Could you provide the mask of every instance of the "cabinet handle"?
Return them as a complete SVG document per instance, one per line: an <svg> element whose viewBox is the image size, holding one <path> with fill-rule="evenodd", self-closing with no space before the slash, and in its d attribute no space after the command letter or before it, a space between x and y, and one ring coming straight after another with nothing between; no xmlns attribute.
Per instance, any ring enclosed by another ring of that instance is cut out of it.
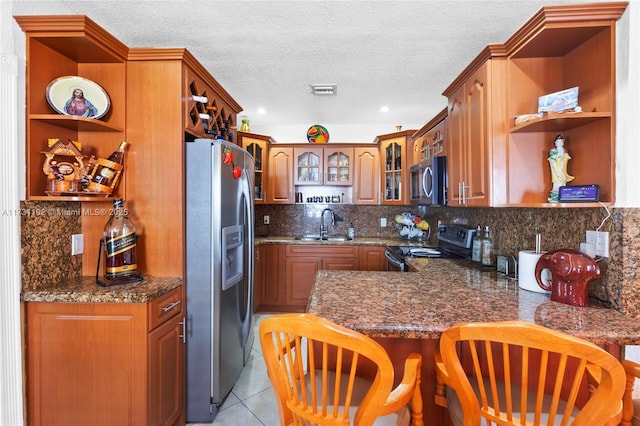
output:
<svg viewBox="0 0 640 426"><path fill-rule="evenodd" d="M162 311L165 313L169 311L181 303L181 300L177 300L179 301L174 302L167 306L162 308Z"/></svg>
<svg viewBox="0 0 640 426"><path fill-rule="evenodd" d="M463 205L467 203L466 194L466 190L470 187L466 185L464 181L460 181L458 187L459 195L458 199L460 204L464 204Z"/></svg>
<svg viewBox="0 0 640 426"><path fill-rule="evenodd" d="M182 339L183 343L186 343L186 319L187 318L183 317L179 324L182 328L181 333L179 336L180 339Z"/></svg>

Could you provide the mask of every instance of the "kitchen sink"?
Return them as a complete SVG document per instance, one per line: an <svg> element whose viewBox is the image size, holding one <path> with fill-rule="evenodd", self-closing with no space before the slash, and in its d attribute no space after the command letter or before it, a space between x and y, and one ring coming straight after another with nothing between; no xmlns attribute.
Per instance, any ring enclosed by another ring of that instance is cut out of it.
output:
<svg viewBox="0 0 640 426"><path fill-rule="evenodd" d="M299 241L327 241L340 242L349 241L351 240L347 237L337 236L325 237L321 237L313 235L305 235L307 236L295 237L293 238L294 240Z"/></svg>

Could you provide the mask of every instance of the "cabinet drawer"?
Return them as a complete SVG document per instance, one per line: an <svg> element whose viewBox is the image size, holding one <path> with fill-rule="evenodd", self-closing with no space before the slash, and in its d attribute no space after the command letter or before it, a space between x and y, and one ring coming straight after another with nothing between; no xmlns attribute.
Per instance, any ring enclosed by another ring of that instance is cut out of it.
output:
<svg viewBox="0 0 640 426"><path fill-rule="evenodd" d="M286 245L286 257L295 256L308 256L331 257L358 257L358 246L336 245L317 245L310 244L306 245Z"/></svg>
<svg viewBox="0 0 640 426"><path fill-rule="evenodd" d="M149 332L169 319L182 314L184 307L184 302L182 299L182 287L178 287L153 300L149 303L148 322Z"/></svg>

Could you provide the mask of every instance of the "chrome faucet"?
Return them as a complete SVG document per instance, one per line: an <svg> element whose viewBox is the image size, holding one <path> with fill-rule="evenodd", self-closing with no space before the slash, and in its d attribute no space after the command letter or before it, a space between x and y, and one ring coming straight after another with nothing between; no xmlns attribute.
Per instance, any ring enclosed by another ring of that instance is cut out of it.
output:
<svg viewBox="0 0 640 426"><path fill-rule="evenodd" d="M330 212L331 220L331 225L335 225L335 214L333 210L329 208L325 208L322 212L321 214L320 223L320 237L323 238L327 235L327 230L324 221L325 212Z"/></svg>

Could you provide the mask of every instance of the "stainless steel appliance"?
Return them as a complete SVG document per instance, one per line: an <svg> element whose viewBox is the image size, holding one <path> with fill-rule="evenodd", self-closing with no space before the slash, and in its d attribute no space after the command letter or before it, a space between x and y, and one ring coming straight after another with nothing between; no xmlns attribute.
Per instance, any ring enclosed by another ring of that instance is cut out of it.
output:
<svg viewBox="0 0 640 426"><path fill-rule="evenodd" d="M412 204L425 205L447 205L447 190L448 186L447 169L447 162L445 156L433 156L430 160L426 160L414 165L410 169L410 199Z"/></svg>
<svg viewBox="0 0 640 426"><path fill-rule="evenodd" d="M476 230L463 225L453 224L441 224L438 228L438 243L437 247L428 247L412 245L388 246L385 252L385 256L387 260L387 270L391 271L408 272L408 266L405 261L408 258L422 257L435 258L455 258L470 259L471 255L472 241L475 234Z"/></svg>
<svg viewBox="0 0 640 426"><path fill-rule="evenodd" d="M254 160L246 151L226 141L209 139L197 139L186 144L186 259L187 327L187 422L212 422L217 413L218 408L233 387L249 355L253 344L252 321L253 289L254 206L253 202Z"/></svg>

